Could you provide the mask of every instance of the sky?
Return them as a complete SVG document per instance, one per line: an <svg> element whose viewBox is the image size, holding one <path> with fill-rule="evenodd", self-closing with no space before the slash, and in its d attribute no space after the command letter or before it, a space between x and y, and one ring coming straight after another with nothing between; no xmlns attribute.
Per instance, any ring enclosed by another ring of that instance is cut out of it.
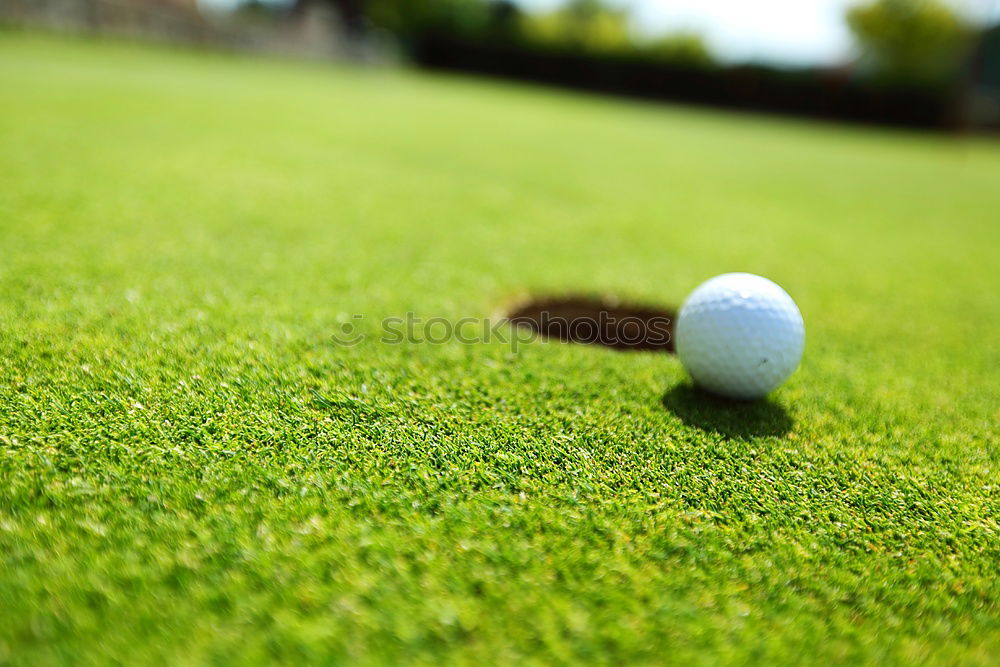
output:
<svg viewBox="0 0 1000 667"><path fill-rule="evenodd" d="M851 38L843 19L849 0L648 0L633 3L634 18L641 30L654 32L684 29L701 34L718 58L728 61L766 60L798 64L832 63L845 60L850 54Z"/></svg>
<svg viewBox="0 0 1000 667"><path fill-rule="evenodd" d="M847 8L860 0L609 0L609 4L630 8L638 31L644 33L670 32L682 30L701 34L716 57L728 62L755 61L791 65L828 65L841 63L851 55L852 40L843 19ZM971 18L979 20L1000 20L1000 0L949 0L949 4ZM519 4L528 9L549 9L562 4L562 0L518 0Z"/></svg>

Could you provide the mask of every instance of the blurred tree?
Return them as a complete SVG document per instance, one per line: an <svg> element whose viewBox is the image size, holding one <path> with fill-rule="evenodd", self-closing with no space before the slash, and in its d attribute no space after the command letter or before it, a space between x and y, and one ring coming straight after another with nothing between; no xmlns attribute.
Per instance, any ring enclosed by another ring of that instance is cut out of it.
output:
<svg viewBox="0 0 1000 667"><path fill-rule="evenodd" d="M545 44L567 46L580 50L591 51L626 50L631 44L626 11L609 9L599 0L571 0L568 4L557 10L548 13L531 15L525 19L525 34L531 39Z"/></svg>
<svg viewBox="0 0 1000 667"><path fill-rule="evenodd" d="M668 61L701 66L707 66L712 64L713 60L710 52L701 36L691 33L676 33L659 37L643 45L643 50L656 58Z"/></svg>
<svg viewBox="0 0 1000 667"><path fill-rule="evenodd" d="M366 15L372 24L389 32L404 40L410 39L430 30L444 30L459 34L470 34L484 29L490 18L490 5L482 0L366 0Z"/></svg>
<svg viewBox="0 0 1000 667"><path fill-rule="evenodd" d="M292 0L299 10L311 3L326 3L334 6L350 34L362 35L369 27L376 27L392 34L406 46L413 46L429 36L491 41L521 48L567 49L585 53L635 57L700 65L712 63L709 52L701 38L692 34L669 35L646 41L636 41L631 33L627 10L608 7L603 0L570 0L557 10L541 13L524 13L513 0Z"/></svg>
<svg viewBox="0 0 1000 667"><path fill-rule="evenodd" d="M521 36L523 17L522 11L516 3L511 0L495 0L489 3L489 14L488 33L491 38L510 42L519 40Z"/></svg>
<svg viewBox="0 0 1000 667"><path fill-rule="evenodd" d="M943 81L957 74L971 37L971 31L951 9L936 0L876 0L870 4L852 7L847 14L847 22L862 50L862 63L870 67L877 75L900 80L928 82Z"/></svg>

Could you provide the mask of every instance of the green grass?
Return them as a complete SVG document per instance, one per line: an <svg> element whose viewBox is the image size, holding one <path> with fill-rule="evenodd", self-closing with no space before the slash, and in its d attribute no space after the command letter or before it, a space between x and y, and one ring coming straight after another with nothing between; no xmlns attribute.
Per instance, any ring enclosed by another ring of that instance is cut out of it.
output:
<svg viewBox="0 0 1000 667"><path fill-rule="evenodd" d="M286 63L0 33L0 662L98 664L308 661L789 663L832 661L989 664L1000 654L1000 342L1000 144L624 102L455 78ZM734 269L765 274L785 286L802 307L808 330L804 366L768 403L735 407L692 393L676 358L550 343L382 344L379 324L385 317L489 317L522 294L600 292L671 306L705 278ZM368 338L352 348L331 341L347 320Z"/></svg>

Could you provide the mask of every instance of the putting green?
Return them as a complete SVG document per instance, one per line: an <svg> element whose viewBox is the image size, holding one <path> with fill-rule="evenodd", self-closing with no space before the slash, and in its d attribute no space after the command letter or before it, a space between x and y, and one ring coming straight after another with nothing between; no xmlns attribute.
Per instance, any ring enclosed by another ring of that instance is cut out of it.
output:
<svg viewBox="0 0 1000 667"><path fill-rule="evenodd" d="M1000 144L991 140L910 134L612 100L457 78L337 68L0 33L0 660L23 664L335 661L792 663L831 661L989 663L1000 654L1000 342L1000 224ZM707 276L738 269L768 276L792 293L807 320L804 366L767 403L733 406L691 392L673 356L553 343L382 341L384 318L420 318L415 334L443 335L428 318L469 319L464 338L475 339L482 322L525 294L596 293L672 307Z"/></svg>

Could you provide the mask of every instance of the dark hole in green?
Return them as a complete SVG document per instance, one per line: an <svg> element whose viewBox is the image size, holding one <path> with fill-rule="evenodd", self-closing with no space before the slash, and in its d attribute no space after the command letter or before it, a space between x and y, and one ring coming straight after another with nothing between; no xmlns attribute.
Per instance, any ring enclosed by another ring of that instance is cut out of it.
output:
<svg viewBox="0 0 1000 667"><path fill-rule="evenodd" d="M512 324L529 328L546 338L578 343L598 345L621 350L673 352L674 309L644 304L621 302L613 299L583 296L540 297L519 305L510 312L509 319Z"/></svg>

